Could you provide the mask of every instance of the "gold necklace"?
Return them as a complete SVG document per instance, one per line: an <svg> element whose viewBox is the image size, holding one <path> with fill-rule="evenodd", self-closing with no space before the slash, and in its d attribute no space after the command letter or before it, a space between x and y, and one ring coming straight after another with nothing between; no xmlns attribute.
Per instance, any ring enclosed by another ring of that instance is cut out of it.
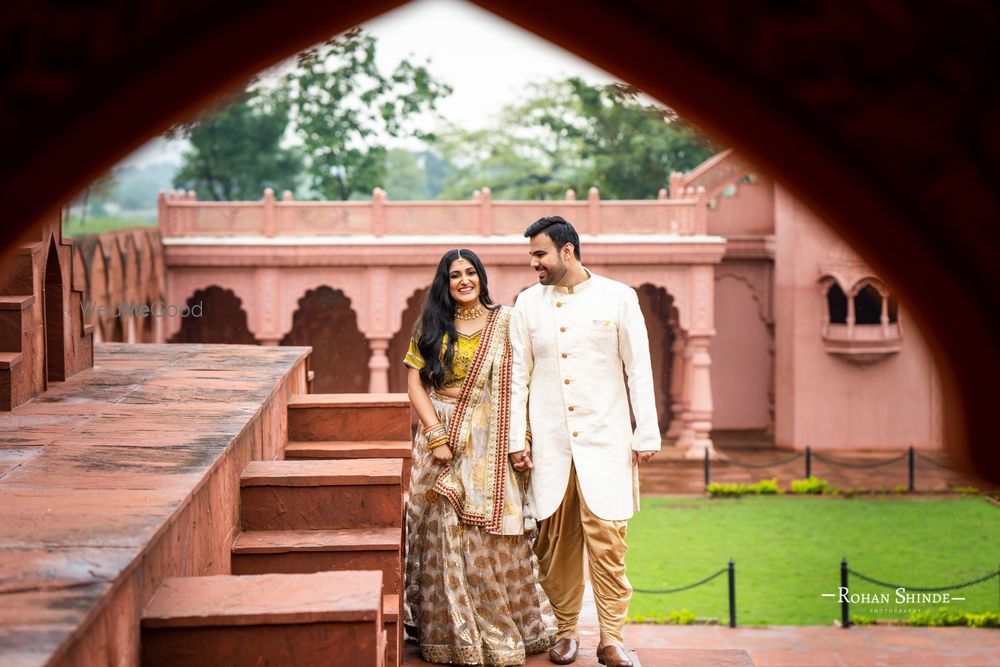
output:
<svg viewBox="0 0 1000 667"><path fill-rule="evenodd" d="M483 312L483 309L480 303L476 303L474 306L467 308L457 307L454 315L456 319L465 320L474 320L481 316Z"/></svg>

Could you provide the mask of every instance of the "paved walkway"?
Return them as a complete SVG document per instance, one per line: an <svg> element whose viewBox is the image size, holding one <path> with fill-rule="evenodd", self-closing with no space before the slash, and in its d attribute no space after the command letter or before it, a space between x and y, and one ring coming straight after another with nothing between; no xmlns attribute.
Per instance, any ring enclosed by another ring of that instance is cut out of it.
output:
<svg viewBox="0 0 1000 667"><path fill-rule="evenodd" d="M731 628L715 625L690 625L686 626L641 624L625 626L626 646L639 658L636 667L814 667L1000 667L1000 630L992 629L899 627L893 626L856 626L846 629L830 626L776 626ZM591 587L587 584L579 630L581 652L575 664L581 667L597 665L595 652L599 639L596 612ZM420 659L415 643L407 641L403 664L412 667L427 664ZM527 667L541 667L549 664L545 654L529 657Z"/></svg>

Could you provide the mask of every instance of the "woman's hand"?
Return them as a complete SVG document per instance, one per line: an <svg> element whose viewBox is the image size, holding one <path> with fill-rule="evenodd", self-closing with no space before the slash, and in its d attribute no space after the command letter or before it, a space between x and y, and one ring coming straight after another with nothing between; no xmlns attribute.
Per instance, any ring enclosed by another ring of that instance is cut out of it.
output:
<svg viewBox="0 0 1000 667"><path fill-rule="evenodd" d="M440 445L432 450L433 457L438 461L444 463L452 460L452 453L450 449L447 445Z"/></svg>

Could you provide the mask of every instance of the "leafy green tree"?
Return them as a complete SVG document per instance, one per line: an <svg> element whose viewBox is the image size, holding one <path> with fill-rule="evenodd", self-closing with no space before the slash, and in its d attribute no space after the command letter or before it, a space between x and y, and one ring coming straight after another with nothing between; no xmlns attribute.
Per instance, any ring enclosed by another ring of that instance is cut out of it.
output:
<svg viewBox="0 0 1000 667"><path fill-rule="evenodd" d="M468 198L474 189L489 185L496 199L561 199L567 190L573 190L578 198L585 198L590 187L599 186L603 198L626 199L653 198L668 182L670 172L689 170L717 151L704 137L677 118L671 110L641 102L639 91L627 85L596 86L574 77L563 81L552 81L533 87L525 101L504 108L493 126L473 131L452 130L441 139L442 153L458 167L445 182L441 198Z"/></svg>
<svg viewBox="0 0 1000 667"><path fill-rule="evenodd" d="M264 188L271 187L277 192L286 189L295 190L302 168L301 154L293 148L286 148L281 145L289 120L290 101L280 92L264 92L252 87L230 100L221 108L200 118L173 128L169 136L184 136L190 141L190 147L183 156L183 163L173 180L175 187L195 190L200 198L216 200L256 200L261 198Z"/></svg>
<svg viewBox="0 0 1000 667"><path fill-rule="evenodd" d="M433 135L421 129L435 109L438 99L451 93L451 88L435 79L425 66L403 60L390 74L383 74L376 64L376 39L357 28L300 53L284 72L266 75L249 83L243 92L208 114L172 129L167 136L184 136L192 143L174 180L176 186L195 189L203 199L259 199L265 187L296 190L301 183L307 195L328 199L368 198L375 186L384 187L388 154L385 141L393 136L433 139Z"/></svg>
<svg viewBox="0 0 1000 667"><path fill-rule="evenodd" d="M421 121L435 111L438 100L451 93L451 88L435 79L424 65L416 65L404 59L388 76L379 71L376 62L376 40L358 28L299 54L295 69L287 75L285 81L293 108L292 116L296 134L307 157L307 178L311 190L325 199L348 199L354 194L370 195L373 188L385 185L387 152L384 142L386 137L414 137L431 140L434 135L421 129Z"/></svg>

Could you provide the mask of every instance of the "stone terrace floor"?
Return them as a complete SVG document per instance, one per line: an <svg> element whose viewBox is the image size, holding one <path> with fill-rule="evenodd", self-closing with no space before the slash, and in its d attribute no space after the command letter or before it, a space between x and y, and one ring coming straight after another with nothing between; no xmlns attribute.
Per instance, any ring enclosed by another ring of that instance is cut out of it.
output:
<svg viewBox="0 0 1000 667"><path fill-rule="evenodd" d="M109 596L116 579L136 565L153 538L161 532L230 443L247 427L281 380L307 352L307 348L204 345L129 345L108 343L95 346L95 365L63 382L52 383L46 393L0 416L0 665L43 665Z"/></svg>

